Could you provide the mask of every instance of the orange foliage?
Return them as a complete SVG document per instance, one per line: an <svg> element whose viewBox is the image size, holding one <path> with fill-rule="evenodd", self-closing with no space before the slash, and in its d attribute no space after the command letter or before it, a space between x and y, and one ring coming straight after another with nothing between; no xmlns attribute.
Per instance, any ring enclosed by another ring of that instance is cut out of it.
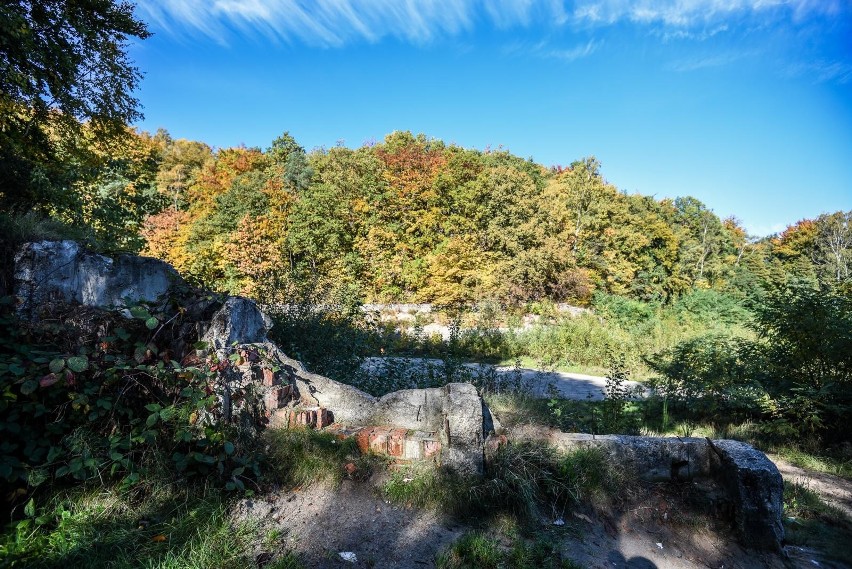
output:
<svg viewBox="0 0 852 569"><path fill-rule="evenodd" d="M188 212L170 208L155 215L149 216L143 225L142 234L145 239L146 245L142 251L143 255L155 257L166 261L173 265L179 272L185 273L188 269L191 258L187 250L187 244L190 228L193 220Z"/></svg>

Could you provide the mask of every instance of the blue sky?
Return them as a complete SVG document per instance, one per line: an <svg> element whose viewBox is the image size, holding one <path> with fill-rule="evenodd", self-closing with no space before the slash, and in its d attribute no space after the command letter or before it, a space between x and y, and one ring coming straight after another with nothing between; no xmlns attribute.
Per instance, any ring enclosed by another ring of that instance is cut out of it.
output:
<svg viewBox="0 0 852 569"><path fill-rule="evenodd" d="M168 129L174 137L201 140L219 148L242 144L264 148L286 129L307 149L343 143L352 148L396 130L408 130L474 148L503 148L546 165L564 164L595 154L607 180L626 191L664 197L695 195L723 218L735 214L751 233L764 236L800 219L852 207L852 0L843 0L141 0L136 11L156 35L131 47L131 55L146 76L139 94L146 117L138 126L145 130Z"/></svg>

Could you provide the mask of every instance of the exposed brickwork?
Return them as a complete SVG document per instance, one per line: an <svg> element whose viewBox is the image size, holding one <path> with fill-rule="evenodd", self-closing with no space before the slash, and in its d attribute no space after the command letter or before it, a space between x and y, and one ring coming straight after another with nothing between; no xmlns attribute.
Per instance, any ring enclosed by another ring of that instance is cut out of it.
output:
<svg viewBox="0 0 852 569"><path fill-rule="evenodd" d="M423 458L430 458L438 455L441 451L441 445L440 441L436 440L423 440Z"/></svg>
<svg viewBox="0 0 852 569"><path fill-rule="evenodd" d="M371 452L390 456L398 460L407 461L413 461L440 458L441 442L435 438L434 434L384 426L356 427L348 427L341 425L335 424L330 426L327 430L342 438L354 437L357 445L362 453Z"/></svg>
<svg viewBox="0 0 852 569"><path fill-rule="evenodd" d="M388 435L387 448L387 454L394 457L400 458L404 456L405 439L408 431L404 429L392 429Z"/></svg>
<svg viewBox="0 0 852 569"><path fill-rule="evenodd" d="M333 420L333 415L330 410L324 408L320 408L317 412L315 428L322 429L332 424L334 419Z"/></svg>

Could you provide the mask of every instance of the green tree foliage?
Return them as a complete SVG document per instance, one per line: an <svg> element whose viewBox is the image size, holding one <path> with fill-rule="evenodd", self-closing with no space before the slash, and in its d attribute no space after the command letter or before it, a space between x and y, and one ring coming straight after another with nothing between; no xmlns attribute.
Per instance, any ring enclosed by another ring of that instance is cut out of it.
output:
<svg viewBox="0 0 852 569"><path fill-rule="evenodd" d="M814 248L814 257L821 279L825 282L842 283L852 281L852 211L821 215L816 221L817 233Z"/></svg>
<svg viewBox="0 0 852 569"><path fill-rule="evenodd" d="M0 165L0 201L5 209L27 210L33 208L73 208L76 204L67 186L82 177L92 160L92 145L110 146L126 137L125 125L139 118L138 103L133 94L142 76L128 59L125 51L129 38L146 38L149 34L144 24L134 17L132 3L103 0L82 3L63 0L45 0L37 2L20 1L4 2L0 10Z"/></svg>
<svg viewBox="0 0 852 569"><path fill-rule="evenodd" d="M849 294L829 288L816 289L806 285L794 284L773 292L757 312L757 328L766 341L764 348L764 364L767 375L768 389L775 395L779 413L796 419L796 423L820 431L830 428L844 428L842 422L852 407L852 299Z"/></svg>
<svg viewBox="0 0 852 569"><path fill-rule="evenodd" d="M753 325L759 336L755 341L717 333L706 334L683 342L652 359L651 364L664 377L658 384L662 394L674 401L688 404L691 413L704 412L704 420L723 410L772 420L770 429L787 436L814 436L829 442L848 440L849 430L845 424L852 409L852 299L847 292L831 287L816 288L805 282L794 282L771 291L756 307ZM698 298L703 305L708 299Z"/></svg>

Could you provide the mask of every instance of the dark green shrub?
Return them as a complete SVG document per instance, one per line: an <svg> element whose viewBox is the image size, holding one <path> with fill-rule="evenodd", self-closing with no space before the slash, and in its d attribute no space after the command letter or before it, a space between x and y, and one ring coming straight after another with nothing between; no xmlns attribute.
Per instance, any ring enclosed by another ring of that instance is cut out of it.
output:
<svg viewBox="0 0 852 569"><path fill-rule="evenodd" d="M602 293L598 293L594 295L593 306L598 314L625 327L635 326L657 317L659 309L659 305L631 299L626 297Z"/></svg>
<svg viewBox="0 0 852 569"><path fill-rule="evenodd" d="M849 441L851 432L846 424L852 407L852 295L841 287L817 289L803 283L795 283L771 292L757 309L755 326L763 341L760 346L764 368L764 386L772 397L770 409L774 417L801 433L819 434L832 441Z"/></svg>
<svg viewBox="0 0 852 569"><path fill-rule="evenodd" d="M684 321L692 321L707 326L746 324L750 322L753 315L739 301L729 294L710 289L695 289L677 299L670 308L671 312Z"/></svg>
<svg viewBox="0 0 852 569"><path fill-rule="evenodd" d="M254 437L257 432L224 420L216 389L217 373L229 366L230 362L199 362L195 365L181 365L166 340L156 340L166 321L174 324L178 315L152 314L142 306L130 307L133 320L127 321L113 314L79 307L32 324L17 320L10 300L5 300L0 318L0 479L33 487L50 480L122 479L129 486L145 478L148 466L165 456L181 476L201 476L220 481L228 489L242 489L245 481L259 476L259 456ZM250 394L232 394L248 398Z"/></svg>
<svg viewBox="0 0 852 569"><path fill-rule="evenodd" d="M758 356L752 343L744 339L716 333L710 333L681 343L649 360L649 365L663 376L651 382L658 395L675 406L687 406L694 415L711 415L720 409L759 412L759 399L763 393L761 386L754 378L752 370L759 369L754 358Z"/></svg>

